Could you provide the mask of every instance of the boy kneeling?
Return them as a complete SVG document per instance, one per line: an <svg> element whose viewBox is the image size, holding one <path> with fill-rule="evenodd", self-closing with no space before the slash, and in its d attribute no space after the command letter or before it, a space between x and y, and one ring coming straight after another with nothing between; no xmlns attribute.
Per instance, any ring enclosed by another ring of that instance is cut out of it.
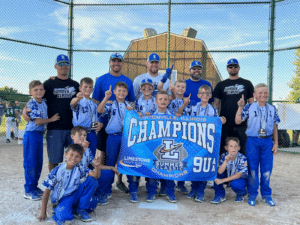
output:
<svg viewBox="0 0 300 225"><path fill-rule="evenodd" d="M215 192L215 196L211 203L217 204L226 200L225 195L225 191L222 183L231 181L230 185L232 189L237 195L234 202L242 202L247 192L246 190L248 173L247 162L247 158L242 154L238 152L240 149L240 143L238 138L234 137L227 137L225 141L226 145L225 146L227 153L222 154L220 159L217 178L214 185Z"/></svg>
<svg viewBox="0 0 300 225"><path fill-rule="evenodd" d="M51 198L53 205L54 214L52 217L57 224L63 224L68 220L72 220L74 217L73 210L74 208L75 215L85 222L92 221L86 210L90 208L90 201L98 185L97 179L100 175L100 168L99 170L100 163L95 158L95 171L92 171L86 167L81 166L79 163L81 161L84 151L83 147L78 144L71 144L68 148L65 153L66 162L61 164L52 170L42 185L46 188L43 195L42 204L42 211L39 220L44 220L47 218L46 209L51 190L52 191Z"/></svg>

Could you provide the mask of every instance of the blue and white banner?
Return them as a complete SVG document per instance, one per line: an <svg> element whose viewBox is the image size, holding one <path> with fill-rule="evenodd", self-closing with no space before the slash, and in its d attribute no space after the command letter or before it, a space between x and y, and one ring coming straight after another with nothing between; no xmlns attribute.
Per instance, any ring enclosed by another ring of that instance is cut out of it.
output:
<svg viewBox="0 0 300 225"><path fill-rule="evenodd" d="M127 111L125 115L124 126L121 149L118 166L119 172L123 174L161 179L165 179L183 181L212 180L216 179L220 146L220 141L222 124L219 117L182 116L178 117L171 115L153 115L141 118L134 111Z"/></svg>

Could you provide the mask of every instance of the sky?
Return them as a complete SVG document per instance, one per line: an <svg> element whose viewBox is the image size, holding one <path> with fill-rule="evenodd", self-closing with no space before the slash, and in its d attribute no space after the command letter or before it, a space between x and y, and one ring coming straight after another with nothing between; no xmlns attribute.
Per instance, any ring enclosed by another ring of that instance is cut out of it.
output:
<svg viewBox="0 0 300 225"><path fill-rule="evenodd" d="M197 30L197 39L203 40L209 50L269 50L269 22L270 9L268 4L248 5L173 5L171 9L171 33L180 34L187 26ZM118 51L119 50L126 50L131 40L143 38L143 29L148 28L154 28L159 33L168 32L168 9L166 5L160 6L149 6L76 6L74 10L74 49L88 50L95 49ZM0 15L0 37L9 38L68 49L68 20L69 10L68 6L51 0L21 0L15 0L7 1L1 0ZM37 79L44 81L51 76L55 76L54 61L57 54L67 54L67 52L57 49L52 49L7 41L0 39L0 87L6 86L13 87L22 93L28 93L28 85L31 80ZM275 14L276 18L275 25L275 49L291 47L300 45L300 15L298 11L300 4L300 0L287 0L277 4ZM251 81L254 85L268 82L268 53L211 53L223 79L227 79L226 62L231 58L238 58L241 67L240 76ZM291 90L287 84L294 75L295 50L276 52L274 59L273 100L285 100ZM85 52L74 52L73 79L79 82L81 78L88 77L95 78L108 72L108 63L110 52L105 53ZM162 3L167 2L167 0L116 0L112 3ZM74 0L75 4L86 3L93 4L111 3L109 0ZM217 0L198 1L194 0L186 1L172 0L173 3L188 2L222 2Z"/></svg>

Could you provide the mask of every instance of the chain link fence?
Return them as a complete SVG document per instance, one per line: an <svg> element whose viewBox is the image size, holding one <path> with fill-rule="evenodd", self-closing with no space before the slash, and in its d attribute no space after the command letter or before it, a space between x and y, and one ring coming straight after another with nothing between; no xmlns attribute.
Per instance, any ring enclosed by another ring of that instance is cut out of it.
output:
<svg viewBox="0 0 300 225"><path fill-rule="evenodd" d="M287 84L295 74L295 52L300 43L300 29L298 25L300 18L298 11L300 4L300 0L275 1L274 67L270 69L270 53L270 35L272 31L271 1L234 1L208 0L204 2L194 0L178 1L180 0L165 1L152 0L138 1L116 0L112 2L107 0L76 0L72 1L56 0L24 0L21 4L19 0L2 1L0 11L0 72L1 76L0 97L4 104L13 101L26 102L28 97L28 85L31 80L37 79L44 81L51 76L55 76L54 62L56 55L72 53L72 78L77 81L86 76L96 78L109 71L109 55L113 52L124 52L125 64L122 72L133 80L138 75L146 72L145 63L148 55L153 52L157 52L162 58L162 71L174 63L178 79L189 79L188 68L191 61L200 60L204 66L203 78L211 82L214 87L220 80L228 79L226 64L229 58L238 58L241 67L240 76L253 82L253 84L273 82L272 92L274 101L286 101L291 90ZM5 115L0 129L2 142L5 139ZM155 35L151 36L148 29L148 36L144 37L146 28L151 28ZM284 138L286 142L292 142L292 131L287 131L290 139ZM15 92L7 92L5 87L13 88ZM20 130L24 128L25 124L23 120ZM273 70L273 79L269 74ZM284 146L290 145L285 142Z"/></svg>

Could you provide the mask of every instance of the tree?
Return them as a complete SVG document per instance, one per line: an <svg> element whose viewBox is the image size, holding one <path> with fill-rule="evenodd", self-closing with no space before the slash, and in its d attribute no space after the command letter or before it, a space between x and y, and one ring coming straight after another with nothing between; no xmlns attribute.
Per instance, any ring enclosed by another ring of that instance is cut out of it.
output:
<svg viewBox="0 0 300 225"><path fill-rule="evenodd" d="M0 88L0 97L2 100L3 101L15 101L17 100L21 102L25 102L29 101L30 97L29 95L25 95L25 94L18 93L18 90L12 88L7 86L3 86L5 87Z"/></svg>
<svg viewBox="0 0 300 225"><path fill-rule="evenodd" d="M299 47L296 51L295 55L295 59L296 59L293 63L296 67L295 71L294 69L295 75L295 77L292 77L291 81L288 84L289 87L292 88L292 89L287 99L287 100L295 102L295 101L299 101L300 95L300 51Z"/></svg>

